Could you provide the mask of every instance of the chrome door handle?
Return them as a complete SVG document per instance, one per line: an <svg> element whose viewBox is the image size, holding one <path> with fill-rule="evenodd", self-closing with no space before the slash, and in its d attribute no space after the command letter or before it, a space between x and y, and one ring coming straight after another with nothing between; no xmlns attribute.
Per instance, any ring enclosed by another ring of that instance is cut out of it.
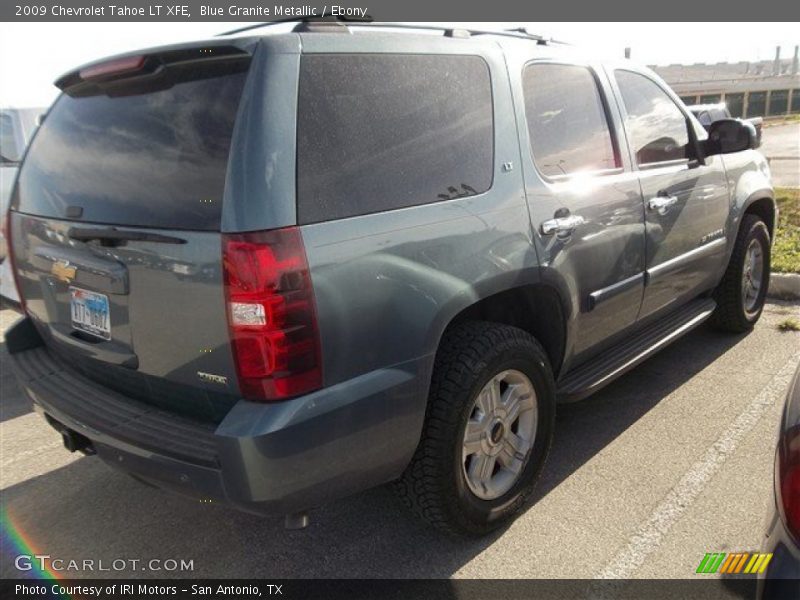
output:
<svg viewBox="0 0 800 600"><path fill-rule="evenodd" d="M550 235L555 234L564 235L572 233L577 227L585 223L585 219L579 215L571 215L563 217L555 218L542 222L541 227L541 231L543 235Z"/></svg>
<svg viewBox="0 0 800 600"><path fill-rule="evenodd" d="M672 205L673 206L678 203L678 198L675 196L657 196L650 199L648 205L649 210L656 210L661 215L666 215Z"/></svg>

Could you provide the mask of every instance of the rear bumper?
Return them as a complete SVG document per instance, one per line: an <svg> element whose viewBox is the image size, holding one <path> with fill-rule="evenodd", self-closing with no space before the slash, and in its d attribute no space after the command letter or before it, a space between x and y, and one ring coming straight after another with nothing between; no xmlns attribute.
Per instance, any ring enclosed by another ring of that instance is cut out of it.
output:
<svg viewBox="0 0 800 600"><path fill-rule="evenodd" d="M72 370L44 347L30 320L24 318L5 336L12 366L22 388L54 427L70 429L89 439L95 454L110 464L152 484L201 499L227 503L246 511L264 514L291 514L398 478L416 448L424 417L428 359L379 370L308 395L274 405L239 401L218 426L181 417L119 394Z"/></svg>

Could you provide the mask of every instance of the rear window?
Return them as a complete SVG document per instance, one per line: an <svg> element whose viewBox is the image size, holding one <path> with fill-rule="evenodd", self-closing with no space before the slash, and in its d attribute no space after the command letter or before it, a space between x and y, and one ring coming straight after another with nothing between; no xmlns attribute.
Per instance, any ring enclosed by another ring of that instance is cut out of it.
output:
<svg viewBox="0 0 800 600"><path fill-rule="evenodd" d="M302 58L299 87L297 150L297 186L299 223L310 223L390 210L479 194L490 189L493 175L493 121L491 87L488 66L481 57L456 55L307 55Z"/></svg>
<svg viewBox="0 0 800 600"><path fill-rule="evenodd" d="M49 112L32 144L20 173L16 206L20 212L46 217L65 219L70 206L70 215L80 214L79 220L88 222L175 229L219 230L227 162L235 118L245 79L246 63L239 61L230 65L221 76L218 64L211 72L202 63L166 69L156 85L138 84L115 90L112 97L106 94L75 97L63 94Z"/></svg>

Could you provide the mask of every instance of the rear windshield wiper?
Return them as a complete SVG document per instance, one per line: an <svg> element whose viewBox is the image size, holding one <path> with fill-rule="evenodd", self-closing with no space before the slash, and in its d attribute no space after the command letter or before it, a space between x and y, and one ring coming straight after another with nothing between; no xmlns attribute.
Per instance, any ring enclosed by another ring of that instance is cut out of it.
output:
<svg viewBox="0 0 800 600"><path fill-rule="evenodd" d="M105 245L113 245L120 242L133 241L140 241L173 244L185 244L187 240L180 238L161 234L128 230L120 230L113 228L70 228L67 233L69 239L86 242L94 240L98 240Z"/></svg>

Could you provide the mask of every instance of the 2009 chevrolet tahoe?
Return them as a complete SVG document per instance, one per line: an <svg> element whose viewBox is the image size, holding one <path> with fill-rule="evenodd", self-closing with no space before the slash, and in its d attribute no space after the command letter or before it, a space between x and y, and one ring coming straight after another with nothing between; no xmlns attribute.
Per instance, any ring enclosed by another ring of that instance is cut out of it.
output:
<svg viewBox="0 0 800 600"><path fill-rule="evenodd" d="M753 127L731 119L715 122L707 133L670 89L652 72L626 61L602 62L522 32L417 31L362 24L300 22L292 32L238 35L144 51L89 64L58 79L62 92L33 141L16 181L9 221L13 263L26 317L7 334L7 347L21 384L70 449L94 454L144 481L255 512L297 515L328 501L389 481L421 516L450 533L482 534L512 519L529 496L550 448L557 402L579 401L704 321L730 333L750 330L761 314L770 274L770 248L777 215L766 160L756 152Z"/></svg>

